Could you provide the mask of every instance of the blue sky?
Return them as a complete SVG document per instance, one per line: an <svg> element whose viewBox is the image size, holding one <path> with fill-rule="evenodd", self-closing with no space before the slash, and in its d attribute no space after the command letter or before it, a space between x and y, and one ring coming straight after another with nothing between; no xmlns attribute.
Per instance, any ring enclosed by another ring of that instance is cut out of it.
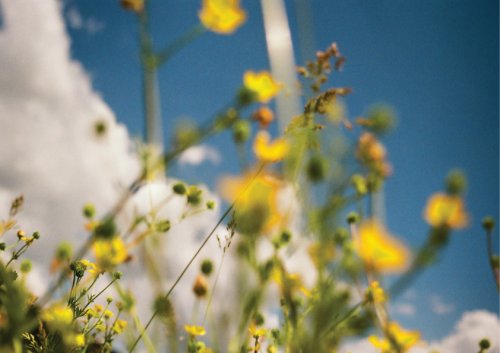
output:
<svg viewBox="0 0 500 353"><path fill-rule="evenodd" d="M400 303L410 303L418 309L416 315L397 314L404 325L421 328L428 339L445 336L464 311L483 308L498 313L498 299L485 254L485 243L480 221L484 215L499 215L499 173L498 3L494 1L441 1L353 0L347 1L311 0L311 8L313 43L299 43L296 1L286 1L298 63L303 62L302 52L311 54L311 48L322 49L335 40L347 59L344 71L334 78L333 84L353 87L355 92L346 99L351 117L362 115L370 105L380 102L390 103L398 113L399 121L397 130L385 140L395 172L386 185L387 222L392 231L415 248L424 241L427 229L421 215L428 196L442 187L444 177L450 169L458 167L465 171L469 180L466 202L472 217L472 224L468 229L454 233L453 238L438 264L418 279L411 294ZM178 117L188 116L197 121L205 121L231 98L233 92L240 86L242 73L248 69L260 70L269 68L259 1L242 1L248 15L247 23L230 37L207 33L162 68L159 75L166 142ZM67 0L65 10L76 9L84 20L93 18L98 25L84 29L70 28L72 54L90 74L95 88L133 135L141 136L142 117L139 62L137 54L136 27L133 15L121 10L115 0ZM152 24L155 42L161 47L197 24L198 1L159 1L152 1ZM205 165L210 181L221 171L237 171L235 159L227 159L219 167ZM230 147L228 135L208 141L219 149ZM449 305L441 315L432 311L432 301ZM177 169L194 182L202 182L195 174Z"/></svg>

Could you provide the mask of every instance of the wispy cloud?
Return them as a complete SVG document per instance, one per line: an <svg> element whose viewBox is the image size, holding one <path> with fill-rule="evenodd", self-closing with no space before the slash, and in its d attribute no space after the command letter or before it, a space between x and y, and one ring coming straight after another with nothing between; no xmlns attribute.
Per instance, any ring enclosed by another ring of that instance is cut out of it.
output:
<svg viewBox="0 0 500 353"><path fill-rule="evenodd" d="M219 164L221 161L221 157L218 151L214 148L207 145L198 145L190 148L183 152L179 158L179 163L182 165L198 165L204 162L210 162L213 164Z"/></svg>
<svg viewBox="0 0 500 353"><path fill-rule="evenodd" d="M448 314L454 311L456 306L452 303L448 303L444 302L442 298L438 295L435 294L430 296L430 300L431 310L435 313L439 315L443 315Z"/></svg>
<svg viewBox="0 0 500 353"><path fill-rule="evenodd" d="M76 7L72 6L66 10L66 19L69 27L75 30L83 30L90 34L94 34L100 32L105 28L105 23L93 17L84 18Z"/></svg>

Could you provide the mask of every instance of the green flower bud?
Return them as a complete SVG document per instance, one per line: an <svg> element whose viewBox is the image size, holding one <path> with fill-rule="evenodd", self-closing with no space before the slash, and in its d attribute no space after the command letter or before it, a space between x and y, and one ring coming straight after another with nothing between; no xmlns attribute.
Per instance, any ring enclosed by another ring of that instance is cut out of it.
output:
<svg viewBox="0 0 500 353"><path fill-rule="evenodd" d="M256 326L261 326L265 323L265 319L263 315L259 312L256 312L254 315L253 320Z"/></svg>
<svg viewBox="0 0 500 353"><path fill-rule="evenodd" d="M32 236L33 236L34 239L39 239L40 237L40 235L38 231L35 231Z"/></svg>
<svg viewBox="0 0 500 353"><path fill-rule="evenodd" d="M360 219L359 214L353 211L347 215L346 219L349 224L358 223Z"/></svg>
<svg viewBox="0 0 500 353"><path fill-rule="evenodd" d="M28 259L26 259L22 261L20 265L20 270L22 273L26 273L30 272L31 268L32 268L32 264L30 260Z"/></svg>
<svg viewBox="0 0 500 353"><path fill-rule="evenodd" d="M390 106L381 105L373 108L368 112L367 117L362 123L366 128L376 134L380 135L385 134L389 132L393 129L396 124L396 116L394 111Z"/></svg>
<svg viewBox="0 0 500 353"><path fill-rule="evenodd" d="M94 205L90 203L88 203L84 205L83 210L83 215L88 219L92 219L95 215L96 211Z"/></svg>
<svg viewBox="0 0 500 353"><path fill-rule="evenodd" d="M483 228L488 232L490 232L494 229L495 225L495 221L493 217L489 216L483 218L482 223Z"/></svg>
<svg viewBox="0 0 500 353"><path fill-rule="evenodd" d="M164 233L170 230L171 226L171 224L169 220L161 220L156 224L156 228L158 232L160 232Z"/></svg>
<svg viewBox="0 0 500 353"><path fill-rule="evenodd" d="M213 264L211 260L209 259L204 259L201 265L201 272L207 276L211 274L213 270Z"/></svg>
<svg viewBox="0 0 500 353"><path fill-rule="evenodd" d="M117 230L116 225L114 219L110 217L105 219L95 227L94 232L94 236L97 238L105 239L109 239L116 235Z"/></svg>
<svg viewBox="0 0 500 353"><path fill-rule="evenodd" d="M240 119L241 120L237 120L233 126L233 138L236 143L242 143L248 140L249 137L251 133L251 127L250 123L246 120Z"/></svg>
<svg viewBox="0 0 500 353"><path fill-rule="evenodd" d="M467 181L465 176L463 172L459 170L452 170L447 176L445 181L446 187L446 191L451 195L460 195L466 189L467 185Z"/></svg>
<svg viewBox="0 0 500 353"><path fill-rule="evenodd" d="M0 245L0 251L4 251L6 247L6 244L3 242L1 242Z"/></svg>
<svg viewBox="0 0 500 353"><path fill-rule="evenodd" d="M122 272L118 271L115 271L113 274L113 279L116 280L120 280L122 277Z"/></svg>
<svg viewBox="0 0 500 353"><path fill-rule="evenodd" d="M72 250L72 246L70 243L66 242L62 242L58 247L56 250L55 257L56 259L61 261L64 260L69 260L72 256L73 251Z"/></svg>
<svg viewBox="0 0 500 353"><path fill-rule="evenodd" d="M317 154L311 157L308 162L306 168L307 175L310 181L314 182L318 182L324 179L326 175L327 166L325 161L323 157Z"/></svg>
<svg viewBox="0 0 500 353"><path fill-rule="evenodd" d="M492 255L490 260L492 268L499 269L500 267L500 257L497 255Z"/></svg>
<svg viewBox="0 0 500 353"><path fill-rule="evenodd" d="M358 195L364 195L368 192L368 188L366 179L361 175L359 174L354 174L351 178L351 182Z"/></svg>
<svg viewBox="0 0 500 353"><path fill-rule="evenodd" d="M334 236L334 240L336 244L341 246L342 245L346 242L345 241L349 239L349 233L347 229L343 228L337 228L335 231Z"/></svg>
<svg viewBox="0 0 500 353"><path fill-rule="evenodd" d="M211 200L209 202L208 200L206 204L207 208L207 209L212 210L215 208L215 202Z"/></svg>
<svg viewBox="0 0 500 353"><path fill-rule="evenodd" d="M202 190L200 189L196 186L190 186L187 191L187 202L190 204L194 206L198 205L201 201L202 194Z"/></svg>
<svg viewBox="0 0 500 353"><path fill-rule="evenodd" d="M174 185L173 188L172 187L174 193L180 195L184 195L186 192L186 187L183 183L179 182Z"/></svg>
<svg viewBox="0 0 500 353"><path fill-rule="evenodd" d="M238 91L237 96L237 100L238 104L240 107L244 107L253 103L257 101L257 95L255 91L249 89L244 86Z"/></svg>
<svg viewBox="0 0 500 353"><path fill-rule="evenodd" d="M483 350L490 348L490 341L486 338L482 339L479 343L480 349Z"/></svg>

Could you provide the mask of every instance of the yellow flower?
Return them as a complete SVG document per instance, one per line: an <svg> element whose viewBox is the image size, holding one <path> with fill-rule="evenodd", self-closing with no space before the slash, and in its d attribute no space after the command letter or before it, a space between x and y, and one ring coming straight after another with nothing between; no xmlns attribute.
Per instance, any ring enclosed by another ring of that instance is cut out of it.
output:
<svg viewBox="0 0 500 353"><path fill-rule="evenodd" d="M91 274L96 275L100 273L95 263L88 261L90 260L83 259L79 261L86 266L86 270Z"/></svg>
<svg viewBox="0 0 500 353"><path fill-rule="evenodd" d="M368 338L370 343L375 347L381 349L381 353L396 353L394 352L402 353L406 352L419 341L420 337L420 333L417 331L407 331L403 329L395 322L390 322L387 327L386 332L386 338L379 338L375 336L371 336Z"/></svg>
<svg viewBox="0 0 500 353"><path fill-rule="evenodd" d="M312 296L310 290L305 287L303 283L301 275L297 273L285 273L279 269L275 269L272 274L272 278L281 288L282 292L289 291L294 291L299 290L304 296L308 297Z"/></svg>
<svg viewBox="0 0 500 353"><path fill-rule="evenodd" d="M436 227L445 226L452 229L460 229L466 227L468 224L468 216L464 208L464 204L462 198L458 196L447 195L442 193L436 193L429 198L424 214L425 220L432 226Z"/></svg>
<svg viewBox="0 0 500 353"><path fill-rule="evenodd" d="M123 320L117 320L113 325L112 329L114 333L119 334L120 334L123 332L127 325L127 321Z"/></svg>
<svg viewBox="0 0 500 353"><path fill-rule="evenodd" d="M282 185L280 181L274 177L267 174L254 177L254 173L249 173L242 177L227 177L222 179L220 183L221 194L227 201L232 202L236 201L235 207L236 225L239 231L248 234L256 234L260 232L268 232L278 225L283 220L283 216L278 209L278 193Z"/></svg>
<svg viewBox="0 0 500 353"><path fill-rule="evenodd" d="M251 336L254 337L260 337L265 335L267 331L265 328L260 328L256 326L253 324L251 324L248 330Z"/></svg>
<svg viewBox="0 0 500 353"><path fill-rule="evenodd" d="M252 119L258 122L260 127L263 128L267 128L269 125L274 119L274 115L272 110L265 106L262 106L256 110L252 115Z"/></svg>
<svg viewBox="0 0 500 353"><path fill-rule="evenodd" d="M59 304L55 304L50 307L45 311L44 311L42 315L42 319L57 330L58 329L64 329L68 327L72 323L73 319L73 312L70 308L65 305Z"/></svg>
<svg viewBox="0 0 500 353"><path fill-rule="evenodd" d="M127 260L128 256L127 250L122 240L119 236L115 236L111 239L98 239L94 241L93 248L94 254L99 268L105 270L110 269L122 263Z"/></svg>
<svg viewBox="0 0 500 353"><path fill-rule="evenodd" d="M281 89L281 85L275 82L269 72L264 71L257 73L251 71L247 71L244 75L243 81L246 88L253 91L257 94L257 98L261 103L266 103L272 98L278 94L280 89Z"/></svg>
<svg viewBox="0 0 500 353"><path fill-rule="evenodd" d="M184 325L184 328L186 332L192 336L202 336L206 334L206 332L203 326L188 325Z"/></svg>
<svg viewBox="0 0 500 353"><path fill-rule="evenodd" d="M77 334L72 337L73 344L79 347L81 347L85 345L85 335L83 334Z"/></svg>
<svg viewBox="0 0 500 353"><path fill-rule="evenodd" d="M386 297L385 293L383 289L380 285L378 281L375 281L371 282L366 292L367 299L376 304L384 303L386 301Z"/></svg>
<svg viewBox="0 0 500 353"><path fill-rule="evenodd" d="M410 254L406 247L399 241L388 233L380 223L375 220L370 220L362 223L359 228L359 234L354 240L355 248L367 267L372 270L383 273L392 273L399 272L405 269L408 263Z"/></svg>
<svg viewBox="0 0 500 353"><path fill-rule="evenodd" d="M198 14L201 22L207 29L220 34L230 34L233 32L244 23L246 19L246 15L239 5L239 0L203 0L202 7Z"/></svg>
<svg viewBox="0 0 500 353"><path fill-rule="evenodd" d="M254 152L258 159L264 162L276 162L283 159L286 155L288 151L289 147L287 141L283 138L279 138L271 142L270 134L266 131L259 131L256 136L253 147Z"/></svg>

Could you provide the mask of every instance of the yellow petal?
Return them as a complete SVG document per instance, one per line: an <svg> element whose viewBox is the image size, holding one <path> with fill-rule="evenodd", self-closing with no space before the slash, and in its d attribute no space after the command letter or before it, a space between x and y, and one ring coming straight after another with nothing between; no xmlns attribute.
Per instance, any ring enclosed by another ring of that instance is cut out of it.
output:
<svg viewBox="0 0 500 353"><path fill-rule="evenodd" d="M288 151L289 147L287 141L283 138L279 138L271 142L271 139L269 133L265 131L260 131L256 136L253 147L256 155L259 160L266 162L276 162L282 160L286 155Z"/></svg>
<svg viewBox="0 0 500 353"><path fill-rule="evenodd" d="M468 216L464 208L463 200L458 196L453 196L440 193L436 193L429 198L424 214L425 220L432 226L436 227L445 226L454 229L460 229L466 227L468 224Z"/></svg>
<svg viewBox="0 0 500 353"><path fill-rule="evenodd" d="M246 18L246 14L239 6L239 0L203 0L202 7L198 14L201 22L207 29L220 34L229 34L233 32L245 22Z"/></svg>
<svg viewBox="0 0 500 353"><path fill-rule="evenodd" d="M263 103L267 103L271 99L278 94L281 88L281 85L275 82L272 77L270 73L266 71L259 72L247 71L244 75L243 81L246 88L250 90L255 92L259 101Z"/></svg>
<svg viewBox="0 0 500 353"><path fill-rule="evenodd" d="M355 248L367 267L377 272L384 273L394 273L403 271L407 267L410 254L406 247L402 243L387 232L381 224L374 220L370 220L360 224L358 237L355 240Z"/></svg>

